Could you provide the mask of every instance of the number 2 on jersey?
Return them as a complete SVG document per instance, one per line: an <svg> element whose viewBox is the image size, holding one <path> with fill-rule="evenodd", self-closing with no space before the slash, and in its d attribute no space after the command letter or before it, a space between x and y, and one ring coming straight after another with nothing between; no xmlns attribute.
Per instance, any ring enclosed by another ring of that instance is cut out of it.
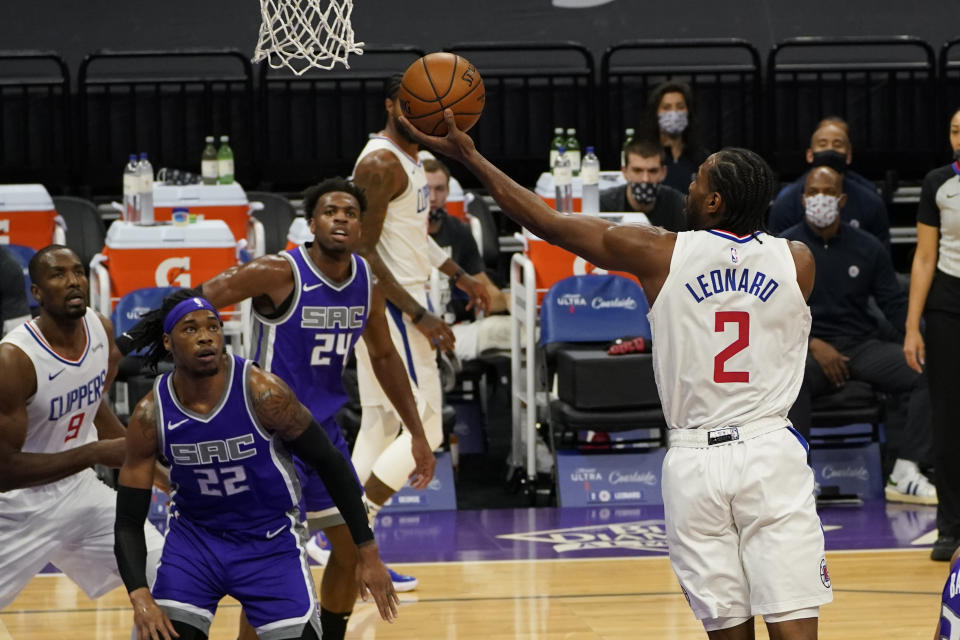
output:
<svg viewBox="0 0 960 640"><path fill-rule="evenodd" d="M350 335L345 333L337 334L316 334L315 339L320 342L313 349L311 359L311 365L318 366L330 365L330 357L327 355L333 352L342 356L348 354Z"/></svg>
<svg viewBox="0 0 960 640"><path fill-rule="evenodd" d="M720 383L737 382L749 382L749 372L737 371L726 371L725 366L726 361L744 349L749 345L750 317L748 312L742 311L717 311L715 315L715 332L723 333L727 324L735 323L738 328L738 336L736 340L717 354L714 359L714 382Z"/></svg>

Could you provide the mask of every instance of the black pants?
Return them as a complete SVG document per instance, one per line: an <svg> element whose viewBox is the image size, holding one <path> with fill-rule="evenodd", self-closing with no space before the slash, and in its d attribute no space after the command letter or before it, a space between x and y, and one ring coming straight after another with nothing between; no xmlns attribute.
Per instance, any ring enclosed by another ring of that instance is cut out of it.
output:
<svg viewBox="0 0 960 640"><path fill-rule="evenodd" d="M930 460L933 435L927 377L907 367L901 344L877 339L861 339L837 338L828 342L849 359L847 366L851 379L869 383L876 390L891 394L906 394L906 420L891 416L887 423L888 443L899 458L918 462ZM837 390L814 358L808 354L803 385L797 400L789 415L794 425L805 437L810 437L811 399Z"/></svg>
<svg viewBox="0 0 960 640"><path fill-rule="evenodd" d="M946 536L960 537L960 402L952 395L957 392L960 379L960 314L928 310L925 314L926 328L926 370L930 380L930 395L932 407L933 423L935 478L939 502L937 516L937 523L940 534Z"/></svg>

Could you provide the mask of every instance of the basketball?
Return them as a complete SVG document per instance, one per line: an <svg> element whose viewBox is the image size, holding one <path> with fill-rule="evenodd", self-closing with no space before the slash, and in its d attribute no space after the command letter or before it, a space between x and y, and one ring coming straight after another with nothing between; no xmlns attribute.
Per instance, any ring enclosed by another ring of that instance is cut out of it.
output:
<svg viewBox="0 0 960 640"><path fill-rule="evenodd" d="M463 131L469 130L478 120L484 107L485 93L483 80L476 68L465 58L449 52L435 52L416 60L405 70L398 96L403 114L419 130L430 135L446 135L448 128L443 119L443 110L449 107L454 113L457 127Z"/></svg>

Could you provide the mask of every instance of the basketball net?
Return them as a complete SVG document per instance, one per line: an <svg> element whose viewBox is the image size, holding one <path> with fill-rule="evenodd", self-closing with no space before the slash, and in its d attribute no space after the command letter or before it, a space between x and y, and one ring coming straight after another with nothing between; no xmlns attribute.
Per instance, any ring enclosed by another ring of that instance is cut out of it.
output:
<svg viewBox="0 0 960 640"><path fill-rule="evenodd" d="M274 69L286 67L299 76L310 68L331 69L338 61L348 68L348 54L362 55L363 42L355 42L350 17L353 7L353 0L260 0L262 19L257 46L252 61L257 62L264 60ZM320 7L327 1L326 10Z"/></svg>

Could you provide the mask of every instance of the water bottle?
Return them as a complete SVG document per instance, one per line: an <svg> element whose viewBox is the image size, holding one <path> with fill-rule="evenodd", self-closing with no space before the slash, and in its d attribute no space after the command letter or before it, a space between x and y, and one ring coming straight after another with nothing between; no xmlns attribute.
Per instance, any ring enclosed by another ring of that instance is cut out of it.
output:
<svg viewBox="0 0 960 640"><path fill-rule="evenodd" d="M582 182L582 213L594 214L599 213L599 191L600 165L598 157L594 154L594 147L588 146L586 149L586 153L582 161L580 175Z"/></svg>
<svg viewBox="0 0 960 640"><path fill-rule="evenodd" d="M562 127L556 127L554 130L554 137L551 142L549 158L549 165L552 171L555 164L559 148L565 146L565 140Z"/></svg>
<svg viewBox="0 0 960 640"><path fill-rule="evenodd" d="M140 198L139 217L139 224L152 225L154 222L153 189L154 184L154 174L152 166L148 159L147 153L141 153L139 161L137 165L137 171L139 179L139 194Z"/></svg>
<svg viewBox="0 0 960 640"><path fill-rule="evenodd" d="M580 167L581 158L579 142L576 137L576 132L575 128L568 128L566 131L567 137L565 145L570 161L571 166L574 176L578 176Z"/></svg>
<svg viewBox="0 0 960 640"><path fill-rule="evenodd" d="M635 128L625 128L624 141L621 151L621 167L626 166L626 147L633 142L635 135Z"/></svg>
<svg viewBox="0 0 960 640"><path fill-rule="evenodd" d="M565 147L559 147L558 154L553 169L553 176L555 188L556 210L563 213L573 213L572 179L572 168L569 156L566 152Z"/></svg>
<svg viewBox="0 0 960 640"><path fill-rule="evenodd" d="M229 144L229 138L225 135L220 135L220 146L217 152L218 178L219 184L232 184L234 180L234 157L233 152Z"/></svg>
<svg viewBox="0 0 960 640"><path fill-rule="evenodd" d="M218 162L217 149L214 144L215 139L212 135L205 138L205 146L202 153L201 162L201 167L202 183L205 185L215 185L218 180Z"/></svg>
<svg viewBox="0 0 960 640"><path fill-rule="evenodd" d="M123 211L122 216L124 221L129 222L137 222L139 218L139 182L137 158L135 154L130 154L123 173Z"/></svg>

